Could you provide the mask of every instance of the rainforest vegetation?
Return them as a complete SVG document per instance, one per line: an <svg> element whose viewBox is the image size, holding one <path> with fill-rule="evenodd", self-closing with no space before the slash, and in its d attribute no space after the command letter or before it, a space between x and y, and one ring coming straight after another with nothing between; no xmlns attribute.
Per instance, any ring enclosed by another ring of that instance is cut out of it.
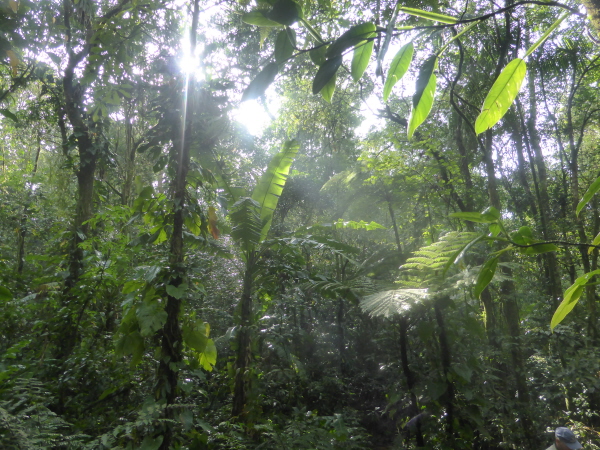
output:
<svg viewBox="0 0 600 450"><path fill-rule="evenodd" d="M600 6L597 0L533 1L327 0L1 0L0 5L0 448L5 449L542 449L551 445L555 426L570 426L586 449L600 449L600 322L597 290L600 241Z"/></svg>

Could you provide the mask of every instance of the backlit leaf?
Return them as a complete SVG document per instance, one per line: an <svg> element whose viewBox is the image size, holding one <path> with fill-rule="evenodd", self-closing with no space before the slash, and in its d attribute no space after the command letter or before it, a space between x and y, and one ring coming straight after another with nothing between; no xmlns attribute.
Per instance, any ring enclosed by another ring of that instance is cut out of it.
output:
<svg viewBox="0 0 600 450"><path fill-rule="evenodd" d="M289 28L288 29L280 31L277 36L275 46L275 59L278 64L284 63L292 56L296 44L295 35L295 31Z"/></svg>
<svg viewBox="0 0 600 450"><path fill-rule="evenodd" d="M499 255L488 260L482 267L478 275L474 290L474 294L476 298L479 298L484 289L487 287L492 280L496 270L498 263Z"/></svg>
<svg viewBox="0 0 600 450"><path fill-rule="evenodd" d="M383 100L386 102L394 86L406 73L411 63L414 51L414 46L412 42L410 42L403 46L394 57L389 68L385 83L383 90Z"/></svg>
<svg viewBox="0 0 600 450"><path fill-rule="evenodd" d="M339 56L346 50L355 46L373 35L376 30L375 24L371 23L364 23L352 27L344 33L328 47L326 55L328 59Z"/></svg>
<svg viewBox="0 0 600 450"><path fill-rule="evenodd" d="M0 114L10 119L16 123L18 123L18 119L17 116L7 109L0 109Z"/></svg>
<svg viewBox="0 0 600 450"><path fill-rule="evenodd" d="M526 74L526 64L524 60L517 58L509 63L503 70L487 95L483 105L482 110L475 122L475 132L479 134L491 128L503 117L515 100L520 90Z"/></svg>
<svg viewBox="0 0 600 450"><path fill-rule="evenodd" d="M273 6L272 10L266 14L267 18L281 24L289 26L295 23L303 17L302 9L300 5L292 0L278 0Z"/></svg>
<svg viewBox="0 0 600 450"><path fill-rule="evenodd" d="M257 10L244 14L242 17L242 21L245 23L261 27L281 27L281 24L270 19L266 17L267 10Z"/></svg>
<svg viewBox="0 0 600 450"><path fill-rule="evenodd" d="M584 286L595 276L600 274L600 270L594 270L594 271L587 273L576 279L574 284L568 288L565 292L563 300L555 312L551 320L551 330L554 330L555 327L562 322L566 316L570 313L577 303L583 292Z"/></svg>
<svg viewBox="0 0 600 450"><path fill-rule="evenodd" d="M581 211L587 204L591 199L600 189L600 177L598 177L587 190L583 197L578 204L576 208L576 215L578 216Z"/></svg>
<svg viewBox="0 0 600 450"><path fill-rule="evenodd" d="M328 46L326 45L322 45L320 46L315 48L309 51L309 55L311 59L317 66L321 66L326 60L326 54Z"/></svg>
<svg viewBox="0 0 600 450"><path fill-rule="evenodd" d="M453 24L458 22L458 19L451 16L446 15L422 10L414 8L404 7L400 7L399 10L408 14L415 16L424 18L430 20L448 24Z"/></svg>
<svg viewBox="0 0 600 450"><path fill-rule="evenodd" d="M211 206L210 208L209 206L208 217L208 227L209 231L214 239L218 240L220 236L220 232L217 226L217 222L218 220L215 208Z"/></svg>
<svg viewBox="0 0 600 450"><path fill-rule="evenodd" d="M321 96L322 94L323 99L329 103L331 103L333 95L335 91L337 74L334 74L334 75L329 81L323 88L321 91Z"/></svg>
<svg viewBox="0 0 600 450"><path fill-rule="evenodd" d="M320 67L315 76L312 87L313 94L319 93L334 77L337 71L342 63L342 56L338 56L328 60Z"/></svg>
<svg viewBox="0 0 600 450"><path fill-rule="evenodd" d="M435 70L437 67L437 56L434 55L427 60L420 69L416 84L415 94L413 96L413 104L409 121L408 130L407 134L410 140L414 132L426 119L432 107L433 101L435 94L437 78L436 80Z"/></svg>
<svg viewBox="0 0 600 450"><path fill-rule="evenodd" d="M261 97L269 86L274 80L278 72L278 63L269 63L256 77L249 85L243 93L241 101L244 101L254 99Z"/></svg>
<svg viewBox="0 0 600 450"><path fill-rule="evenodd" d="M362 76L368 65L369 64L374 45L374 41L371 40L359 45L355 48L352 62L351 67L351 74L354 81L358 81Z"/></svg>

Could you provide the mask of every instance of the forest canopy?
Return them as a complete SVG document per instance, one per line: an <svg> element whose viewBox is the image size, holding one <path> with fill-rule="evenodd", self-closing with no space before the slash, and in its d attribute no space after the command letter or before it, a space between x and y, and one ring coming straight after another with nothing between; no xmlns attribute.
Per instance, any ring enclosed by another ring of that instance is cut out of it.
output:
<svg viewBox="0 0 600 450"><path fill-rule="evenodd" d="M554 442L554 428L568 426L587 449L600 449L600 327L598 314L600 153L600 5L597 0L479 2L303 0L228 1L196 0L1 0L0 13L0 447L8 449L482 449L546 448Z"/></svg>

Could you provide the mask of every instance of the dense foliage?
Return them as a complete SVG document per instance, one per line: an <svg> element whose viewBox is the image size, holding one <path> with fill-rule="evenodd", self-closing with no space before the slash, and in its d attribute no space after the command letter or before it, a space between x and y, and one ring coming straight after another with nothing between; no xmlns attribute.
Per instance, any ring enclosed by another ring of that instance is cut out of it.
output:
<svg viewBox="0 0 600 450"><path fill-rule="evenodd" d="M570 426L589 450L600 448L600 327L597 306L600 167L599 146L600 9L594 0L576 2L396 2L283 0L221 2L190 0L3 0L0 13L0 447L8 449L367 449L378 448L487 449L546 448L556 426ZM259 116L269 118L266 127L256 126Z"/></svg>

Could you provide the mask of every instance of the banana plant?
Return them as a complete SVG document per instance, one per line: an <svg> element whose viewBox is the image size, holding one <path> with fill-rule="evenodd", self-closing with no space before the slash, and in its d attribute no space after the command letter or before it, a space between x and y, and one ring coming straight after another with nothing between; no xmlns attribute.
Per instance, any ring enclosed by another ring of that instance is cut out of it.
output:
<svg viewBox="0 0 600 450"><path fill-rule="evenodd" d="M232 223L232 237L240 248L245 265L243 276L243 288L239 306L240 322L236 338L237 344L237 351L235 367L234 393L232 415L243 422L247 417L248 409L247 405L249 382L249 373L252 354L251 349L252 303L255 278L261 253L267 247L263 245L271 226L273 216L287 179L289 171L299 149L298 143L293 140L285 143L279 153L273 157L250 197L244 197L237 199L230 212L229 217Z"/></svg>

